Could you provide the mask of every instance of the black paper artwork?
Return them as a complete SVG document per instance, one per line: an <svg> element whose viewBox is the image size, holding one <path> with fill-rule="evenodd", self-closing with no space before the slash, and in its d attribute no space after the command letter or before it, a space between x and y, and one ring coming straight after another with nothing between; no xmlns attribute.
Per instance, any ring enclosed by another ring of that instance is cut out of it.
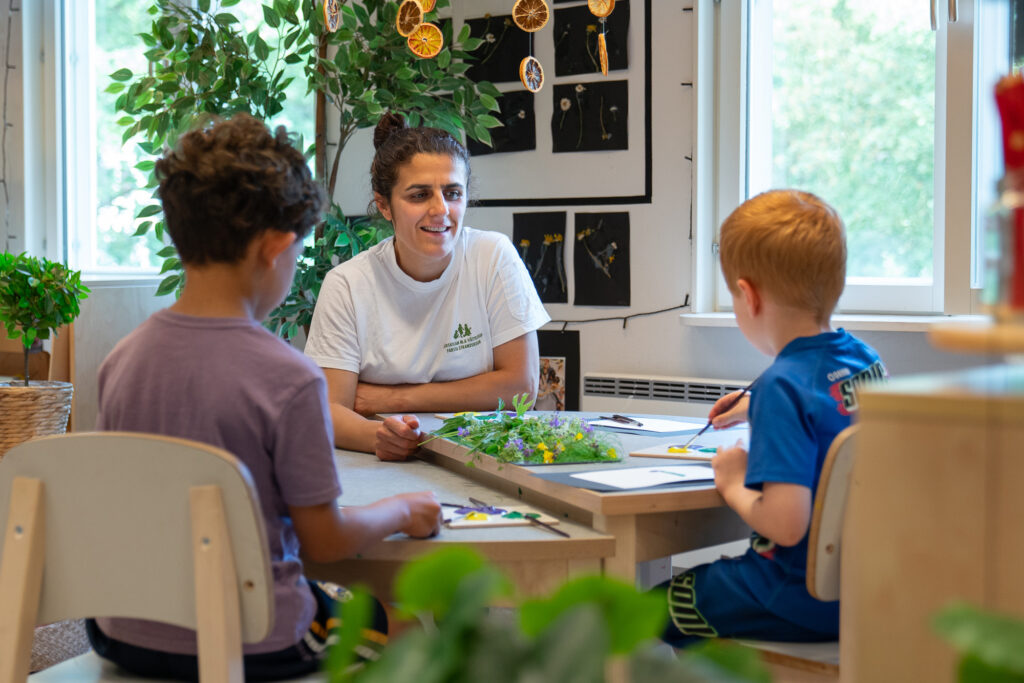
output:
<svg viewBox="0 0 1024 683"><path fill-rule="evenodd" d="M549 331L541 330L537 332L540 361L540 378L535 410L572 411L579 410L580 388L580 351L578 331Z"/></svg>
<svg viewBox="0 0 1024 683"><path fill-rule="evenodd" d="M554 102L551 126L554 153L628 149L628 81L596 82L555 85L552 89Z"/></svg>
<svg viewBox="0 0 1024 683"><path fill-rule="evenodd" d="M508 82L519 81L519 66L522 59L530 53L530 34L521 30L513 23L511 14L470 19L465 22L470 26L470 35L483 41L480 47L471 54L471 66L466 73L469 78L475 81Z"/></svg>
<svg viewBox="0 0 1024 683"><path fill-rule="evenodd" d="M489 129L492 139L493 148L467 137L467 147L471 155L477 156L495 153L535 150L536 146L536 122L534 108L534 94L526 90L503 93L498 99L501 114L495 114L504 125L499 127Z"/></svg>
<svg viewBox="0 0 1024 683"><path fill-rule="evenodd" d="M513 242L520 254L533 281L541 301L545 303L567 303L567 281L564 263L566 222L566 212L538 212L534 213L513 213Z"/></svg>
<svg viewBox="0 0 1024 683"><path fill-rule="evenodd" d="M601 19L593 15L585 5L555 10L553 37L555 48L555 76L564 76L580 74L601 73L597 37L601 32ZM629 4L626 0L619 0L611 14L603 20L609 71L629 68L628 50Z"/></svg>
<svg viewBox="0 0 1024 683"><path fill-rule="evenodd" d="M574 301L575 305L630 306L629 223L629 212L608 212L604 213L575 213L574 276L575 292Z"/></svg>

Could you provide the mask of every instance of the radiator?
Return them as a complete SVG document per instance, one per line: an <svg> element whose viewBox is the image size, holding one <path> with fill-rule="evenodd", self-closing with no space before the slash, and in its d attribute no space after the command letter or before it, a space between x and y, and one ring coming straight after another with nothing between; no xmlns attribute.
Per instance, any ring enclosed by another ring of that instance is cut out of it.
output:
<svg viewBox="0 0 1024 683"><path fill-rule="evenodd" d="M712 406L719 398L734 391L741 390L748 383L744 381L685 377L631 375L610 373L589 373L584 376L580 408L584 411L605 412L610 411L675 415L693 417L706 417Z"/></svg>

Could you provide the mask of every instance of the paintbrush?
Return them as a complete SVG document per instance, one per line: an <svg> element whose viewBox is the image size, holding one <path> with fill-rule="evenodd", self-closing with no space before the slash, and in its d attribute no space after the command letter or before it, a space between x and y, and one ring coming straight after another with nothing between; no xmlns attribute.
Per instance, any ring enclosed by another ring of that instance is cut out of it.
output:
<svg viewBox="0 0 1024 683"><path fill-rule="evenodd" d="M755 382L751 382L739 392L730 403L727 404L719 414L725 413L734 408L743 397L750 390ZM712 419L709 418L705 426L692 436L681 448L684 451L712 426Z"/></svg>

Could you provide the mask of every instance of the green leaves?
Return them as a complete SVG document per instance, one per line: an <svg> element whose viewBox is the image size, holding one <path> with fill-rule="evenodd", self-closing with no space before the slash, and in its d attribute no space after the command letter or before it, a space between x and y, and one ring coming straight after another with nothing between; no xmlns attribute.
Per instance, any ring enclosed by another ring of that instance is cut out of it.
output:
<svg viewBox="0 0 1024 683"><path fill-rule="evenodd" d="M956 603L944 609L934 620L935 629L951 643L962 656L959 668L959 680L981 683L991 681L1024 681L1024 621L1017 618L980 610L964 603Z"/></svg>
<svg viewBox="0 0 1024 683"><path fill-rule="evenodd" d="M4 251L0 256L0 320L7 332L9 338L20 339L25 350L26 358L30 347L38 339L48 339L54 330L73 321L80 313L80 300L87 298L90 291L81 281L80 272L68 269L65 265L42 258L38 259L23 253L16 255Z"/></svg>
<svg viewBox="0 0 1024 683"><path fill-rule="evenodd" d="M502 125L497 117L499 90L488 82L475 83L464 75L481 40L472 37L466 24L453 42L451 20L440 20L437 13L451 4L441 0L427 18L441 26L447 45L435 59L415 59L394 26L398 3L393 0L364 0L341 3L342 27L330 34L324 31L321 0L265 0L261 5L263 22L271 32L247 32L231 9L240 0L201 0L194 5L176 0L152 0L150 29L140 34L149 68L136 73L122 68L111 74L106 90L119 96L116 103L125 144L134 140L144 153L154 158L176 142L177 137L210 114L226 117L242 111L266 121L282 111L294 65L301 65L309 93L320 92L340 114L338 130L326 134L335 144L335 160L328 160L329 177L321 179L332 197L340 175L336 161L356 129L373 127L387 110L404 113L411 124L442 127L460 139L467 136L492 145L489 129ZM291 337L309 323L322 279L329 268L371 246L391 232L368 222L349 222L336 207L317 231L315 243L304 251L289 298L271 316L266 325L279 334ZM152 231L163 240L162 209L153 203L140 211L136 236ZM172 274L160 284L158 295L181 290L184 280L173 252L166 254L163 272ZM146 187L156 187L152 159L145 159L136 167L151 174ZM320 58L320 41L326 43L326 57Z"/></svg>

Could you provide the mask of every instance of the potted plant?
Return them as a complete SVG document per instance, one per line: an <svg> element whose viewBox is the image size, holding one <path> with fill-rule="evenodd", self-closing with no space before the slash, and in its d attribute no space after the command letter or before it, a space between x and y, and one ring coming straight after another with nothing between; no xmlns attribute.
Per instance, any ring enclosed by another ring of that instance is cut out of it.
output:
<svg viewBox="0 0 1024 683"><path fill-rule="evenodd" d="M316 156L316 173L331 198L340 176L339 159L356 130L374 127L384 112L392 109L407 115L411 125L432 125L491 144L489 129L502 125L497 118L499 90L490 82L474 82L466 76L471 55L484 41L470 36L468 24L455 36L451 20L438 17L450 4L449 0L436 0L422 18L441 27L445 47L433 58L418 59L396 27L399 3L393 0L337 0L339 26L333 32L325 26L324 0L272 0L261 5L265 31L246 31L231 9L239 0L197 0L196 4L170 0L154 0L149 12L155 17L149 31L138 34L145 45L148 71L137 74L126 68L113 72L107 91L116 94L125 143L141 135L140 147L146 154L157 155L203 115L229 116L241 110L266 121L281 112L288 85L295 77L288 65L301 65L308 92L316 95L318 120L325 121L328 102L337 112L337 128L328 132L324 122L306 153ZM267 319L268 328L288 338L307 325L326 270L391 234L388 229L361 219L348 218L334 203L300 259L296 280L286 301ZM165 259L161 272L167 274L156 295L180 291L185 277L173 246L167 246L157 254ZM138 236L152 231L163 240L161 206L155 201L139 210ZM153 159L138 163L139 170L153 171ZM151 175L149 188L157 187ZM333 147L328 161L328 143Z"/></svg>
<svg viewBox="0 0 1024 683"><path fill-rule="evenodd" d="M22 379L0 387L0 456L16 444L38 435L61 433L65 430L70 412L73 388L69 382L29 380L29 354L40 347L42 341L50 338L59 327L71 323L80 313L80 300L86 298L90 290L81 283L80 273L69 269L63 264L23 254L4 253L0 254L0 322L5 326L7 337L21 340L24 351L24 370Z"/></svg>
<svg viewBox="0 0 1024 683"><path fill-rule="evenodd" d="M330 652L325 668L330 683L383 683L413 680L423 683L574 681L582 683L627 680L637 683L770 681L770 675L752 649L711 640L677 657L653 649L667 617L663 596L639 592L633 586L607 576L585 575L569 580L547 597L512 601L518 614L516 621L489 617L489 605L510 602L511 582L472 548L453 546L426 554L406 564L395 579L394 592L400 614L424 618L434 626L424 629L410 628L390 642L379 659L356 667L353 654L371 615L369 593L355 586L352 599L341 604L339 641Z"/></svg>

